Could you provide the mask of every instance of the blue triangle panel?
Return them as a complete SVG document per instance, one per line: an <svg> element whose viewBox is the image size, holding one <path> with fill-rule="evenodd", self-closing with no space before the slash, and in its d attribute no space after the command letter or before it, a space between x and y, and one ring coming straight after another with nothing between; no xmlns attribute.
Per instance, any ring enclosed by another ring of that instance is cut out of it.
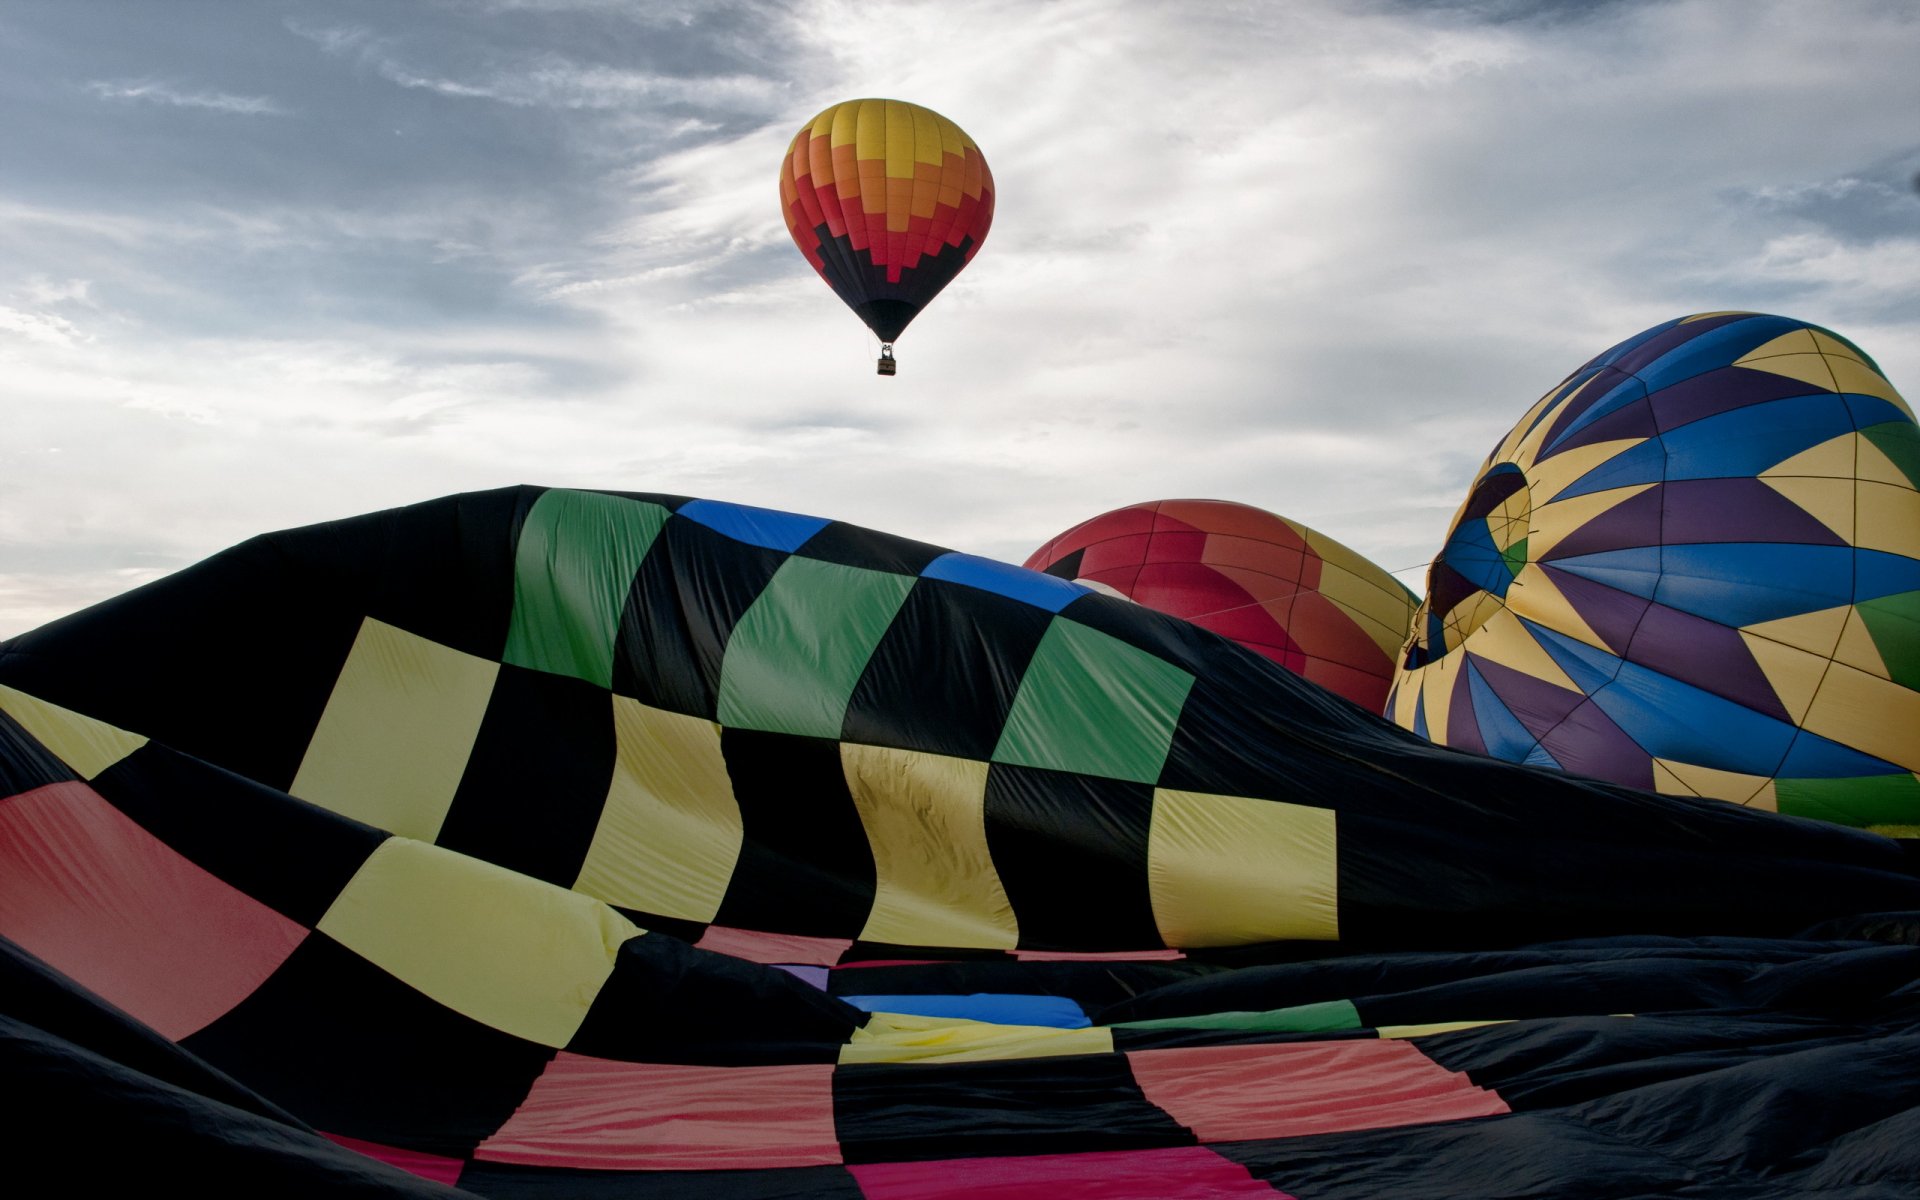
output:
<svg viewBox="0 0 1920 1200"><path fill-rule="evenodd" d="M1425 710L1424 697L1424 688L1416 695L1416 705L1413 724L1413 731L1419 736L1431 741Z"/></svg>
<svg viewBox="0 0 1920 1200"><path fill-rule="evenodd" d="M1855 549L1853 602L1857 603L1920 589L1920 561L1900 555L1881 551Z"/></svg>
<svg viewBox="0 0 1920 1200"><path fill-rule="evenodd" d="M1667 476L1666 452L1659 439L1653 438L1625 450L1595 467L1553 496L1547 503L1621 487L1662 482Z"/></svg>
<svg viewBox="0 0 1920 1200"><path fill-rule="evenodd" d="M1714 543L1663 546L1662 575L1653 600L1676 609L1735 628L1854 602L1856 559L1866 556L1852 547L1773 543ZM1911 578L1920 579L1920 564L1890 555L1883 556L1912 565Z"/></svg>
<svg viewBox="0 0 1920 1200"><path fill-rule="evenodd" d="M681 506L676 513L738 541L771 549L790 552L796 550L830 522L826 519L718 501L695 499Z"/></svg>
<svg viewBox="0 0 1920 1200"><path fill-rule="evenodd" d="M1661 547L1647 546L1600 552L1551 561L1553 567L1618 590L1649 599L1654 599L1662 578Z"/></svg>
<svg viewBox="0 0 1920 1200"><path fill-rule="evenodd" d="M1914 419L1900 406L1882 398L1853 393L1842 393L1857 429L1865 429L1873 425L1894 421L1910 425Z"/></svg>
<svg viewBox="0 0 1920 1200"><path fill-rule="evenodd" d="M1553 436L1551 442L1544 446L1537 457L1543 459L1550 456L1555 449L1580 430L1609 414L1648 397L1647 386L1636 377L1628 376L1619 381L1604 395L1595 399L1582 413Z"/></svg>
<svg viewBox="0 0 1920 1200"><path fill-rule="evenodd" d="M1855 421L1843 397L1823 392L1744 406L1680 426L1661 435L1667 455L1666 479L1732 478L1756 475L1809 448L1855 430Z"/></svg>
<svg viewBox="0 0 1920 1200"><path fill-rule="evenodd" d="M1537 745L1537 740L1498 697L1477 668L1470 661L1466 663L1474 713L1487 755L1509 761L1523 761Z"/></svg>
<svg viewBox="0 0 1920 1200"><path fill-rule="evenodd" d="M1581 691L1589 695L1611 683L1624 664L1620 658L1605 650L1587 645L1521 617L1522 625L1548 653Z"/></svg>
<svg viewBox="0 0 1920 1200"><path fill-rule="evenodd" d="M1557 770L1564 769L1561 764L1549 753L1543 745L1536 744L1522 761L1527 765L1539 766Z"/></svg>
<svg viewBox="0 0 1920 1200"><path fill-rule="evenodd" d="M1753 349L1781 335L1805 327L1802 322L1783 317L1755 315L1707 331L1687 341L1635 372L1652 389L1662 388L1732 363Z"/></svg>
<svg viewBox="0 0 1920 1200"><path fill-rule="evenodd" d="M1851 778L1867 776L1907 774L1902 767L1819 736L1802 729L1777 773L1780 777L1793 779L1810 778Z"/></svg>
<svg viewBox="0 0 1920 1200"><path fill-rule="evenodd" d="M1593 688L1574 675L1603 713L1652 756L1675 759L1722 770L1768 775L1785 756L1799 731L1792 723L1779 721L1638 664L1613 659L1619 670L1608 686ZM1597 652L1550 630L1540 629L1535 636L1563 668L1589 660ZM1591 666L1583 670L1591 678Z"/></svg>

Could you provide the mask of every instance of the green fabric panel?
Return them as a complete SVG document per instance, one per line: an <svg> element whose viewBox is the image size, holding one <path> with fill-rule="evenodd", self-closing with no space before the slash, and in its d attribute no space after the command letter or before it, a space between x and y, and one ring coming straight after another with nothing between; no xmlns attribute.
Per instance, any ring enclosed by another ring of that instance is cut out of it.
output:
<svg viewBox="0 0 1920 1200"><path fill-rule="evenodd" d="M1156 782L1167 755L1175 725L1194 679L1189 673L1110 636L1057 616L1049 627L1024 675L993 757L993 761L1150 783Z"/></svg>
<svg viewBox="0 0 1920 1200"><path fill-rule="evenodd" d="M1900 825L1920 822L1920 779L1909 773L1865 777L1776 779L1777 805L1779 812L1854 826Z"/></svg>
<svg viewBox="0 0 1920 1200"><path fill-rule="evenodd" d="M1304 1033L1352 1030L1362 1028L1361 1018L1351 1000L1339 999L1257 1012L1237 1011L1117 1023L1112 1028L1151 1029L1195 1029L1261 1032L1297 1032Z"/></svg>
<svg viewBox="0 0 1920 1200"><path fill-rule="evenodd" d="M733 630L723 658L717 708L717 721L731 727L839 739L850 697L873 651L917 580L913 577L796 557L787 559ZM927 680L930 690L945 686L945 680Z"/></svg>
<svg viewBox="0 0 1920 1200"><path fill-rule="evenodd" d="M1920 488L1920 427L1908 421L1891 421L1867 427L1859 432L1893 462L1916 488Z"/></svg>
<svg viewBox="0 0 1920 1200"><path fill-rule="evenodd" d="M1856 606L1893 681L1911 689L1920 689L1920 591L1910 591L1862 602Z"/></svg>
<svg viewBox="0 0 1920 1200"><path fill-rule="evenodd" d="M517 544L514 607L503 661L517 666L572 676L610 688L613 656L620 620L639 566L670 513L654 503L586 492L554 490L542 494L528 513Z"/></svg>
<svg viewBox="0 0 1920 1200"><path fill-rule="evenodd" d="M1527 538L1522 538L1506 550L1502 552L1502 556L1509 570L1516 575L1527 565Z"/></svg>

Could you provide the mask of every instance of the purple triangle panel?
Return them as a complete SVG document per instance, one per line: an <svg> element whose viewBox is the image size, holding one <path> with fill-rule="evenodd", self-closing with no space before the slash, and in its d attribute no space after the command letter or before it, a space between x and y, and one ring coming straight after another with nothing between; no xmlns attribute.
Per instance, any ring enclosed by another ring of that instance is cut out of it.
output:
<svg viewBox="0 0 1920 1200"><path fill-rule="evenodd" d="M1514 716L1536 740L1543 740L1545 734L1563 722L1572 711L1586 700L1584 693L1569 690L1519 670L1489 660L1479 655L1469 655L1470 660L1486 682Z"/></svg>
<svg viewBox="0 0 1920 1200"><path fill-rule="evenodd" d="M1630 439L1642 440L1656 436L1660 433L1645 395L1599 418L1568 435L1564 441L1550 442L1535 461L1543 461L1577 448L1603 442Z"/></svg>
<svg viewBox="0 0 1920 1200"><path fill-rule="evenodd" d="M1649 600L1552 567L1542 562L1541 569L1608 649L1616 655L1624 655L1642 615L1652 604Z"/></svg>
<svg viewBox="0 0 1920 1200"><path fill-rule="evenodd" d="M1603 552L1660 545L1663 516L1662 489L1669 485L1657 484L1638 495L1630 498L1599 514L1562 539L1537 561L1546 562Z"/></svg>
<svg viewBox="0 0 1920 1200"><path fill-rule="evenodd" d="M1846 540L1759 478L1672 480L1659 489L1664 495L1663 542L1670 545L1731 542L1740 543L1783 543L1846 546Z"/></svg>
<svg viewBox="0 0 1920 1200"><path fill-rule="evenodd" d="M1791 723L1792 719L1736 629L1659 604L1649 605L1624 657L1634 663L1719 696L1780 721Z"/></svg>
<svg viewBox="0 0 1920 1200"><path fill-rule="evenodd" d="M1610 719L1592 699L1587 699L1542 740L1542 744L1569 773L1590 776L1651 791L1654 784L1652 755Z"/></svg>
<svg viewBox="0 0 1920 1200"><path fill-rule="evenodd" d="M1650 398L1651 411L1659 431L1665 433L1694 422L1749 405L1829 391L1782 375L1735 366L1728 366L1699 375L1654 392Z"/></svg>
<svg viewBox="0 0 1920 1200"><path fill-rule="evenodd" d="M1447 745L1485 755L1487 749L1479 728L1477 715L1472 703L1469 675L1462 659L1458 665L1448 709Z"/></svg>

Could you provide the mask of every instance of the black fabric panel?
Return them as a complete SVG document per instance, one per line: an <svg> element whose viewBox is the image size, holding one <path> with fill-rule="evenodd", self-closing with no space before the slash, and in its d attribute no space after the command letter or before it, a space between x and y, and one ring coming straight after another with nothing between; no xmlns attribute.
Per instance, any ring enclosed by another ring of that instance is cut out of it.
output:
<svg viewBox="0 0 1920 1200"><path fill-rule="evenodd" d="M0 650L0 682L131 732L143 734L282 790L290 785L363 618L363 608L343 600L342 592L364 592L365 571L336 574L313 560L314 543L351 535L322 528L257 537L193 567L19 636Z"/></svg>
<svg viewBox="0 0 1920 1200"><path fill-rule="evenodd" d="M855 743L895 747L983 761L992 757L1021 679L1052 618L1051 613L1021 601L940 580L922 578L914 586L873 653L851 697L841 737Z"/></svg>
<svg viewBox="0 0 1920 1200"><path fill-rule="evenodd" d="M721 747L743 822L743 845L714 925L830 937L854 938L863 930L875 896L876 870L866 836L846 783L837 740L728 728L722 730Z"/></svg>
<svg viewBox="0 0 1920 1200"><path fill-rule="evenodd" d="M1129 1149L1196 1144L1192 1133L1146 1099L1133 1079L1126 1057L1117 1053L953 1064L914 1063L841 1065L834 1073L834 1117L845 1160L850 1163Z"/></svg>
<svg viewBox="0 0 1920 1200"><path fill-rule="evenodd" d="M609 791L617 752L610 693L588 681L502 664L463 776L436 841L438 845L565 887L571 887L585 861Z"/></svg>
<svg viewBox="0 0 1920 1200"><path fill-rule="evenodd" d="M392 568L372 576L366 612L380 621L488 661L500 659L509 629L514 598L514 566L518 537L527 511L547 488L518 487L448 497L436 511L416 505L416 519L396 520L369 532L382 538L376 550Z"/></svg>
<svg viewBox="0 0 1920 1200"><path fill-rule="evenodd" d="M151 742L97 776L93 786L106 799L151 834L210 873L303 926L313 927L352 877L388 834Z"/></svg>
<svg viewBox="0 0 1920 1200"><path fill-rule="evenodd" d="M1082 547L1044 567L1044 573L1070 581L1079 578L1079 569L1087 549Z"/></svg>
<svg viewBox="0 0 1920 1200"><path fill-rule="evenodd" d="M651 933L622 944L612 973L567 1049L604 1058L638 1061L723 1065L835 1061L840 1048L866 1015L780 969L695 949L674 937Z"/></svg>
<svg viewBox="0 0 1920 1200"><path fill-rule="evenodd" d="M292 1197L456 1197L464 1194L339 1147L314 1133L168 1083L5 1016L0 1016L0 1066L10 1091L21 1099L10 1107L4 1141L15 1156L19 1194L145 1195L158 1193ZM39 1186L30 1182L37 1170L49 1170Z"/></svg>
<svg viewBox="0 0 1920 1200"><path fill-rule="evenodd" d="M936 255L922 255L914 267L902 269L898 282L889 282L885 266L875 266L869 253L854 249L848 235L834 235L827 224L815 226L824 265L823 277L847 305L852 308L882 341L894 341L914 317L967 265L967 257L976 241L971 235L964 236L958 246L944 243Z"/></svg>
<svg viewBox="0 0 1920 1200"><path fill-rule="evenodd" d="M0 681L284 790L290 784L363 618L369 615L489 659L498 658L511 614L513 548L521 516L542 488L510 488L445 498L398 509L259 536L179 572L0 644Z"/></svg>
<svg viewBox="0 0 1920 1200"><path fill-rule="evenodd" d="M77 774L8 715L0 710L0 799L54 783L69 782L78 778Z"/></svg>
<svg viewBox="0 0 1920 1200"><path fill-rule="evenodd" d="M497 1130L525 1097L555 1051L483 1025L444 1007L320 933L313 933L248 999L180 1044L318 1129L351 1137L448 1156L464 1155Z"/></svg>
<svg viewBox="0 0 1920 1200"><path fill-rule="evenodd" d="M949 553L945 548L841 522L832 522L818 531L795 552L801 556L828 562L918 577L935 559Z"/></svg>
<svg viewBox="0 0 1920 1200"><path fill-rule="evenodd" d="M744 1170L642 1172L531 1167L476 1161L467 1166L459 1179L462 1190L499 1200L866 1200L848 1168L841 1165Z"/></svg>
<svg viewBox="0 0 1920 1200"><path fill-rule="evenodd" d="M161 1086L197 1096L208 1102L304 1129L298 1118L115 1007L6 938L0 936L0 1008L5 1018L20 1023L20 1035L58 1040L72 1050L83 1050ZM1 1075L20 1098L34 1094L19 1087L10 1071ZM11 1137L14 1120L33 1104L14 1104L8 1122Z"/></svg>
<svg viewBox="0 0 1920 1200"><path fill-rule="evenodd" d="M1019 924L1021 947L1041 949L1139 949L1162 944L1153 916L1147 876L1148 838L1154 802L1151 785L997 763L990 768L985 798L985 822L990 853Z"/></svg>
<svg viewBox="0 0 1920 1200"><path fill-rule="evenodd" d="M714 719L724 651L731 632L788 556L784 552L740 543L691 519L669 517L638 570L621 621L613 660L612 690L660 709Z"/></svg>

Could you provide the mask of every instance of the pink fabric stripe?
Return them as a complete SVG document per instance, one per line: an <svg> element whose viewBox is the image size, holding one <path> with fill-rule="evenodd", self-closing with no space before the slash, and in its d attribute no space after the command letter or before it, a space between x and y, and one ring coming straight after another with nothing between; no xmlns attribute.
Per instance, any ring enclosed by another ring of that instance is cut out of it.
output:
<svg viewBox="0 0 1920 1200"><path fill-rule="evenodd" d="M833 1118L832 1064L730 1067L627 1063L561 1052L550 1064L513 1115L474 1154L475 1159L538 1166L625 1170L716 1169L836 1164L842 1161Z"/></svg>
<svg viewBox="0 0 1920 1200"><path fill-rule="evenodd" d="M395 1147L322 1131L322 1136L342 1147L407 1171L418 1176L451 1186L455 1186L465 1165L465 1160Z"/></svg>
<svg viewBox="0 0 1920 1200"><path fill-rule="evenodd" d="M796 964L826 966L837 965L840 956L853 945L850 939L835 939L709 926L695 947L762 964Z"/></svg>
<svg viewBox="0 0 1920 1200"><path fill-rule="evenodd" d="M994 1157L856 1165L849 1167L867 1200L1176 1200L1293 1199L1262 1181L1253 1179L1246 1169L1200 1146L1157 1149L1011 1157Z"/></svg>
<svg viewBox="0 0 1920 1200"><path fill-rule="evenodd" d="M1128 1057L1136 1081L1147 1098L1206 1142L1271 1138L1415 1124L1505 1113L1509 1109L1497 1094L1474 1085L1465 1075L1439 1066L1409 1041L1369 1039L1177 1048L1129 1052Z"/></svg>
<svg viewBox="0 0 1920 1200"><path fill-rule="evenodd" d="M84 782L72 781L44 786L0 802L0 933L168 1038L178 1040L206 1026L252 993L300 944L309 931L194 864L121 813Z"/></svg>

